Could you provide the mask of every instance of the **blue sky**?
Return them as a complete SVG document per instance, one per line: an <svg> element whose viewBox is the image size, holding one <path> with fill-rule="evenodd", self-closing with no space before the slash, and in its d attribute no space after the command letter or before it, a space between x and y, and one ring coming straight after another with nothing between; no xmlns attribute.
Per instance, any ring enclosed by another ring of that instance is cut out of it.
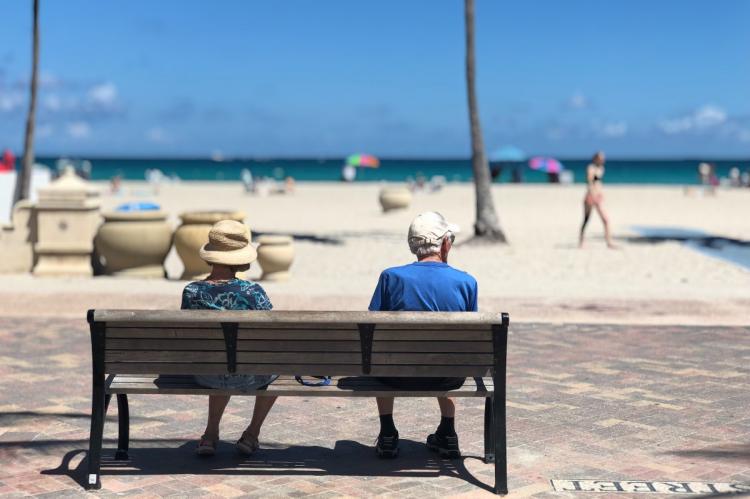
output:
<svg viewBox="0 0 750 499"><path fill-rule="evenodd" d="M161 156L206 156L217 150L229 156L337 156L360 150L384 156L469 156L469 144L464 75L463 1L457 0L302 1L149 1L41 0L41 84L36 145L39 154ZM511 143L533 154L586 156L602 148L614 157L747 157L750 149L750 1L642 0L477 0L477 51L479 104L487 150ZM0 35L0 146L21 150L30 62L31 0L3 1Z"/></svg>

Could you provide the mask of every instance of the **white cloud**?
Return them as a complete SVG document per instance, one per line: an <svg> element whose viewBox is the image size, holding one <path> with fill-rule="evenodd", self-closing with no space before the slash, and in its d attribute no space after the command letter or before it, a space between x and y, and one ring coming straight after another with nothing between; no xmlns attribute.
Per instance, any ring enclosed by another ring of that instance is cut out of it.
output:
<svg viewBox="0 0 750 499"><path fill-rule="evenodd" d="M567 104L571 109L585 109L589 107L589 102L586 96L580 92L577 92L568 99Z"/></svg>
<svg viewBox="0 0 750 499"><path fill-rule="evenodd" d="M147 139L152 142L157 143L165 143L169 141L168 135L164 129L160 127L154 127L149 129L147 133Z"/></svg>
<svg viewBox="0 0 750 499"><path fill-rule="evenodd" d="M60 87L63 83L59 77L53 73L44 71L41 71L38 81L39 86L45 88L53 88Z"/></svg>
<svg viewBox="0 0 750 499"><path fill-rule="evenodd" d="M628 128L628 124L624 121L618 121L616 122L612 122L606 123L600 128L599 132L602 136L606 137L613 138L621 137L627 134Z"/></svg>
<svg viewBox="0 0 750 499"><path fill-rule="evenodd" d="M745 143L750 142L750 129L742 129L737 132L737 137L740 141Z"/></svg>
<svg viewBox="0 0 750 499"><path fill-rule="evenodd" d="M42 139L50 137L54 134L54 127L49 124L45 124L39 125L35 128L35 134L36 138Z"/></svg>
<svg viewBox="0 0 750 499"><path fill-rule="evenodd" d="M715 106L707 105L697 110L692 117L696 128L707 128L723 124L727 121L727 114L725 110Z"/></svg>
<svg viewBox="0 0 750 499"><path fill-rule="evenodd" d="M671 135L694 131L704 131L715 128L726 123L728 119L728 113L723 109L713 105L704 105L690 114L670 119L663 120L658 124L664 133Z"/></svg>
<svg viewBox="0 0 750 499"><path fill-rule="evenodd" d="M118 95L117 87L111 81L91 87L88 91L87 96L90 102L106 107L112 105L116 102Z"/></svg>
<svg viewBox="0 0 750 499"><path fill-rule="evenodd" d="M13 91L14 92L7 92L0 93L0 112L11 112L16 110L22 107L24 103L24 98L22 93Z"/></svg>
<svg viewBox="0 0 750 499"><path fill-rule="evenodd" d="M554 126L547 129L546 134L547 138L554 141L561 140L566 137L567 131L564 127L558 126Z"/></svg>
<svg viewBox="0 0 750 499"><path fill-rule="evenodd" d="M59 96L55 94L50 94L45 97L42 102L42 106L46 109L53 112L60 110L62 107L62 102Z"/></svg>
<svg viewBox="0 0 750 499"><path fill-rule="evenodd" d="M88 138L91 134L91 129L90 125L86 122L82 121L75 121L67 124L66 130L69 136L75 139L83 139Z"/></svg>

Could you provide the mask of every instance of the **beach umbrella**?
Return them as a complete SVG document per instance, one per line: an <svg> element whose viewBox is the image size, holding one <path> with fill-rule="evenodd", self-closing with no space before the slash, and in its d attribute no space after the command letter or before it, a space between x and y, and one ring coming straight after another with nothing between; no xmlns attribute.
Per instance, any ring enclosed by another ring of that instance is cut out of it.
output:
<svg viewBox="0 0 750 499"><path fill-rule="evenodd" d="M527 158L526 154L520 149L511 145L505 145L493 151L489 156L489 162L518 162L525 161Z"/></svg>
<svg viewBox="0 0 750 499"><path fill-rule="evenodd" d="M348 156L345 164L357 167L376 168L380 167L380 162L378 158L372 155L366 154L356 154Z"/></svg>
<svg viewBox="0 0 750 499"><path fill-rule="evenodd" d="M560 173L564 168L562 164L556 159L548 157L544 157L538 156L539 157L534 157L529 160L529 167L534 170L549 173Z"/></svg>

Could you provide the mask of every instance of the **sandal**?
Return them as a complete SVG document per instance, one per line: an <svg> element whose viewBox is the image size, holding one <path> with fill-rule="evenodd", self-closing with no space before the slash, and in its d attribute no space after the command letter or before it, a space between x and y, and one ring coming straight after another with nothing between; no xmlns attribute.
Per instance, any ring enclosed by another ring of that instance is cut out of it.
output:
<svg viewBox="0 0 750 499"><path fill-rule="evenodd" d="M203 435L200 439L197 447L195 451L197 455L202 456L212 456L216 454L217 440L212 440Z"/></svg>
<svg viewBox="0 0 750 499"><path fill-rule="evenodd" d="M259 447L259 443L258 438L246 432L244 432L241 437L236 443L236 447L239 452L247 456L252 455Z"/></svg>

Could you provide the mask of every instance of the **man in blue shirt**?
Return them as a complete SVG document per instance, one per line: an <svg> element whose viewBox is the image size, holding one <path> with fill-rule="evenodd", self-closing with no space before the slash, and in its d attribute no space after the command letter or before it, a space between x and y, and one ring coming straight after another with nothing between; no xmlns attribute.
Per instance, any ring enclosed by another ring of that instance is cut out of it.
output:
<svg viewBox="0 0 750 499"><path fill-rule="evenodd" d="M411 223L408 234L408 241L411 252L416 255L418 261L403 266L386 269L381 274L369 307L370 311L477 311L477 282L472 276L448 265L448 255L459 226L448 223L442 215L436 212L427 212L419 215ZM454 425L455 406L452 400L441 396L438 400L441 412L441 421L435 433L427 437L427 448L438 452L445 457L454 458L461 457ZM381 427L376 446L377 454L383 458L395 458L398 454L398 434L393 419L394 397L377 397ZM379 378L389 386L405 389L455 389L461 387L465 378L391 378Z"/></svg>

